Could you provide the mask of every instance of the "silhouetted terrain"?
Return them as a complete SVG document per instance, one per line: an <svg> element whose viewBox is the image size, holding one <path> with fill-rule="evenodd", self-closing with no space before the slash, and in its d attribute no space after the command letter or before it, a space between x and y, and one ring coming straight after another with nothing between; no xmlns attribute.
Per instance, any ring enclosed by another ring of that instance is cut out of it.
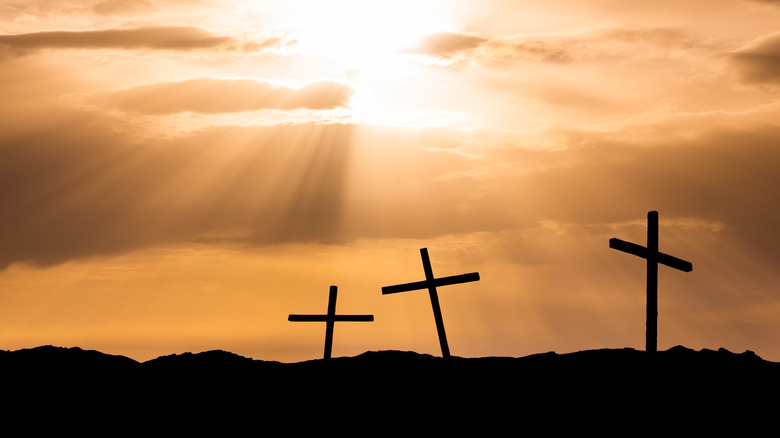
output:
<svg viewBox="0 0 780 438"><path fill-rule="evenodd" d="M446 358L401 351L370 351L357 356L289 363L255 360L222 351L164 356L141 363L128 358L79 349L47 346L15 351L0 351L0 368L5 420L24 420L30 428L52 427L79 430L104 430L108 436L127 430L147 434L217 431L222 436L239 432L260 435L330 430L351 435L397 433L407 434L465 432L547 435L586 430L633 435L640 431L701 432L737 426L743 434L758 425L775 424L780 386L780 364L763 360L751 352L737 353L676 347L653 355L631 349L604 349L565 354L545 353L523 357Z"/></svg>

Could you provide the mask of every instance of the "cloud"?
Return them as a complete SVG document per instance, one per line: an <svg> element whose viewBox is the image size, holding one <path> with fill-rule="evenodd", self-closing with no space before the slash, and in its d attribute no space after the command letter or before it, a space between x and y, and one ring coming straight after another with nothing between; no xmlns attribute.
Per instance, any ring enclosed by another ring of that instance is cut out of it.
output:
<svg viewBox="0 0 780 438"><path fill-rule="evenodd" d="M94 4L92 8L95 13L103 15L129 14L136 13L147 12L153 10L151 3L147 0L104 0Z"/></svg>
<svg viewBox="0 0 780 438"><path fill-rule="evenodd" d="M776 175L780 172L780 129L760 124L730 124L701 120L679 121L686 136L676 137L668 124L657 124L622 136L576 130L558 137L556 148L525 148L527 137L504 137L500 143L488 133L439 128L419 129L343 124L310 123L270 126L221 126L152 140L128 135L136 127L105 114L54 110L24 112L24 108L6 109L5 120L14 120L0 135L0 242L0 269L18 261L50 265L73 259L191 241L262 246L290 242L348 243L360 239L393 238L433 238L446 235L507 231L521 233L542 223L570 224L585 230L610 224L635 220L652 208L682 229L697 224L719 224L708 232L727 235L775 261L780 237L775 231L780 209L775 200Z"/></svg>
<svg viewBox="0 0 780 438"><path fill-rule="evenodd" d="M0 268L21 260L43 265L57 264L73 258L115 253L168 243L191 241L204 236L232 234L237 229L247 243L268 244L284 241L331 241L335 238L352 143L353 126L345 125L288 125L273 127L234 127L214 128L174 138L143 142L115 129L122 124L100 116L68 111L38 111L38 123L6 130L0 139L0 219L4 225L1 230Z"/></svg>
<svg viewBox="0 0 780 438"><path fill-rule="evenodd" d="M679 56L692 50L709 48L709 43L692 37L677 29L663 28L634 29L615 27L607 27L567 33L513 35L501 37L489 37L472 34L458 33L440 33L427 36L412 52L445 59L462 58L485 63L503 63L521 61L546 62L563 62L591 60L652 58L662 56Z"/></svg>
<svg viewBox="0 0 780 438"><path fill-rule="evenodd" d="M241 50L245 52L259 52L267 49L280 48L296 44L298 42L293 39L290 39L282 37L268 37L261 41L248 41L241 44Z"/></svg>
<svg viewBox="0 0 780 438"><path fill-rule="evenodd" d="M475 35L456 33L439 33L425 36L418 46L409 51L415 53L438 57L447 57L455 53L466 51L474 48L489 40L487 38Z"/></svg>
<svg viewBox="0 0 780 438"><path fill-rule="evenodd" d="M235 48L235 41L232 37L216 36L198 27L180 26L168 26L166 27L147 27L131 29L118 29L83 31L49 31L10 35L0 35L0 46L17 53L25 53L33 50L48 49L148 49L186 51L200 49Z"/></svg>
<svg viewBox="0 0 780 438"><path fill-rule="evenodd" d="M780 83L780 33L775 33L760 38L750 43L744 47L729 54L730 58L745 81L756 83Z"/></svg>
<svg viewBox="0 0 780 438"><path fill-rule="evenodd" d="M68 16L88 16L93 13L104 16L111 15L147 13L177 7L191 10L196 7L209 5L210 0L157 0L153 2L149 0L75 0L64 2L57 0L6 0L7 5L0 9L0 17L6 16L12 21L21 17L34 19L39 22L44 21L55 20L59 17Z"/></svg>
<svg viewBox="0 0 780 438"><path fill-rule="evenodd" d="M717 231L725 234L762 255L764 260L777 260L780 236L774 229L780 216L780 206L775 201L773 180L780 171L780 152L776 146L780 139L780 128L757 124L738 127L690 125L686 127L691 134L687 139L659 138L645 142L614 141L595 133L583 133L570 139L569 143L581 145L575 149L547 154L532 154L517 160L519 168L526 161L547 163L546 168L505 184L522 188L515 191L514 196L532 208L533 214L565 223L598 224L627 220L644 210L659 210L664 218L698 218L707 223L717 223ZM683 228L691 224L676 224ZM664 129L662 123L655 128Z"/></svg>
<svg viewBox="0 0 780 438"><path fill-rule="evenodd" d="M470 181L439 181L439 175L468 168L471 158L432 148L441 145L441 135L434 131L316 123L265 126L222 126L154 140L127 134L137 129L128 122L97 113L47 109L30 110L8 108L6 116L20 121L0 134L0 218L0 269L21 261L49 267L76 258L115 254L142 248L196 241L257 245L297 242L345 243L366 236L433 236L459 231L509 227L511 218L496 215L481 202L473 206L462 191Z"/></svg>
<svg viewBox="0 0 780 438"><path fill-rule="evenodd" d="M302 109L324 110L347 106L353 90L347 85L336 82L324 81L311 83L299 88L291 88L251 79L227 79L200 78L176 82L160 83L141 86L114 92L104 93L93 100L125 111L148 114L169 114L187 111L206 114L238 112L271 109L285 110Z"/></svg>

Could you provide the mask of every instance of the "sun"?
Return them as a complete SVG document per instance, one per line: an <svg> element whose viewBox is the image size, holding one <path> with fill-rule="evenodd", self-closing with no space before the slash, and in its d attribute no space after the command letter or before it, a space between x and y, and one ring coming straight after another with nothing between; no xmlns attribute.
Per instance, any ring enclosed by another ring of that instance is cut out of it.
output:
<svg viewBox="0 0 780 438"><path fill-rule="evenodd" d="M289 24L294 28L298 49L309 55L331 58L342 62L348 67L358 69L371 69L378 65L386 65L388 60L400 54L417 43L425 35L439 31L447 27L444 1L415 0L374 1L354 0L314 1L285 1L285 6L288 10Z"/></svg>
<svg viewBox="0 0 780 438"><path fill-rule="evenodd" d="M306 70L298 73L307 79L313 75L347 83L354 91L345 117L357 122L404 124L420 124L417 105L420 101L418 82L426 73L420 70L425 68L412 50L419 46L424 37L439 32L454 31L452 4L442 0L328 0L281 0L272 3L273 13L277 23L294 43L288 50L306 60ZM264 8L272 7L268 3L262 2Z"/></svg>

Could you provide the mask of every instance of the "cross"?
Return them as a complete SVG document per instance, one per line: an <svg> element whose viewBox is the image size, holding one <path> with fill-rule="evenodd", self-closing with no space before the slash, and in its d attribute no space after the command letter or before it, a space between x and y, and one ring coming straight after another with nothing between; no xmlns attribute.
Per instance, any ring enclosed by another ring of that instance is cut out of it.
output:
<svg viewBox="0 0 780 438"><path fill-rule="evenodd" d="M449 347L448 346L436 287L476 281L480 280L478 272L438 278L434 278L428 253L427 248L422 248L420 251L426 280L421 281L390 286L382 287L382 295L424 289L428 289L432 306L443 357L450 357Z"/></svg>
<svg viewBox="0 0 780 438"><path fill-rule="evenodd" d="M328 306L327 314L323 315L309 314L290 314L287 321L296 322L326 322L326 329L324 353L324 359L331 359L332 346L333 340L334 324L337 320L338 322L347 321L370 322L374 320L374 315L336 315L335 311L337 295L337 286L330 286Z"/></svg>
<svg viewBox="0 0 780 438"><path fill-rule="evenodd" d="M657 334L658 300L657 290L658 282L658 263L686 272L692 272L692 264L686 261L658 251L658 211L648 211L647 248L642 246L615 238L609 239L609 247L643 258L647 259L647 299L646 348L647 352L655 352L657 348Z"/></svg>

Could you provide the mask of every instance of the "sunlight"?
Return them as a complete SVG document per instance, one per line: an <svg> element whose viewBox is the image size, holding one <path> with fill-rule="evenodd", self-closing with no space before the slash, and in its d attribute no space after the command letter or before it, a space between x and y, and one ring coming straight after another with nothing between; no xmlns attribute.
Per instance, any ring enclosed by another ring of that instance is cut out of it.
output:
<svg viewBox="0 0 780 438"><path fill-rule="evenodd" d="M418 125L422 113L425 120L438 119L449 115L430 114L430 109L416 108L419 90L410 88L414 78L420 77L419 64L408 52L426 35L437 32L454 30L449 20L450 8L440 0L410 0L380 1L338 0L326 2L306 0L282 1L274 4L275 12L295 42L294 51L314 59L327 60L327 65L320 73L336 80L348 82L356 91L350 102L351 119L356 122L383 123L407 125L410 119Z"/></svg>
<svg viewBox="0 0 780 438"><path fill-rule="evenodd" d="M382 1L338 0L328 2L310 1L285 2L286 6L291 8L292 22L298 39L299 49L312 55L333 58L345 63L347 68L363 69L368 68L374 70L377 65L385 67L389 66L388 58L413 45L424 35L445 29L444 5L439 1L420 1L408 0Z"/></svg>

